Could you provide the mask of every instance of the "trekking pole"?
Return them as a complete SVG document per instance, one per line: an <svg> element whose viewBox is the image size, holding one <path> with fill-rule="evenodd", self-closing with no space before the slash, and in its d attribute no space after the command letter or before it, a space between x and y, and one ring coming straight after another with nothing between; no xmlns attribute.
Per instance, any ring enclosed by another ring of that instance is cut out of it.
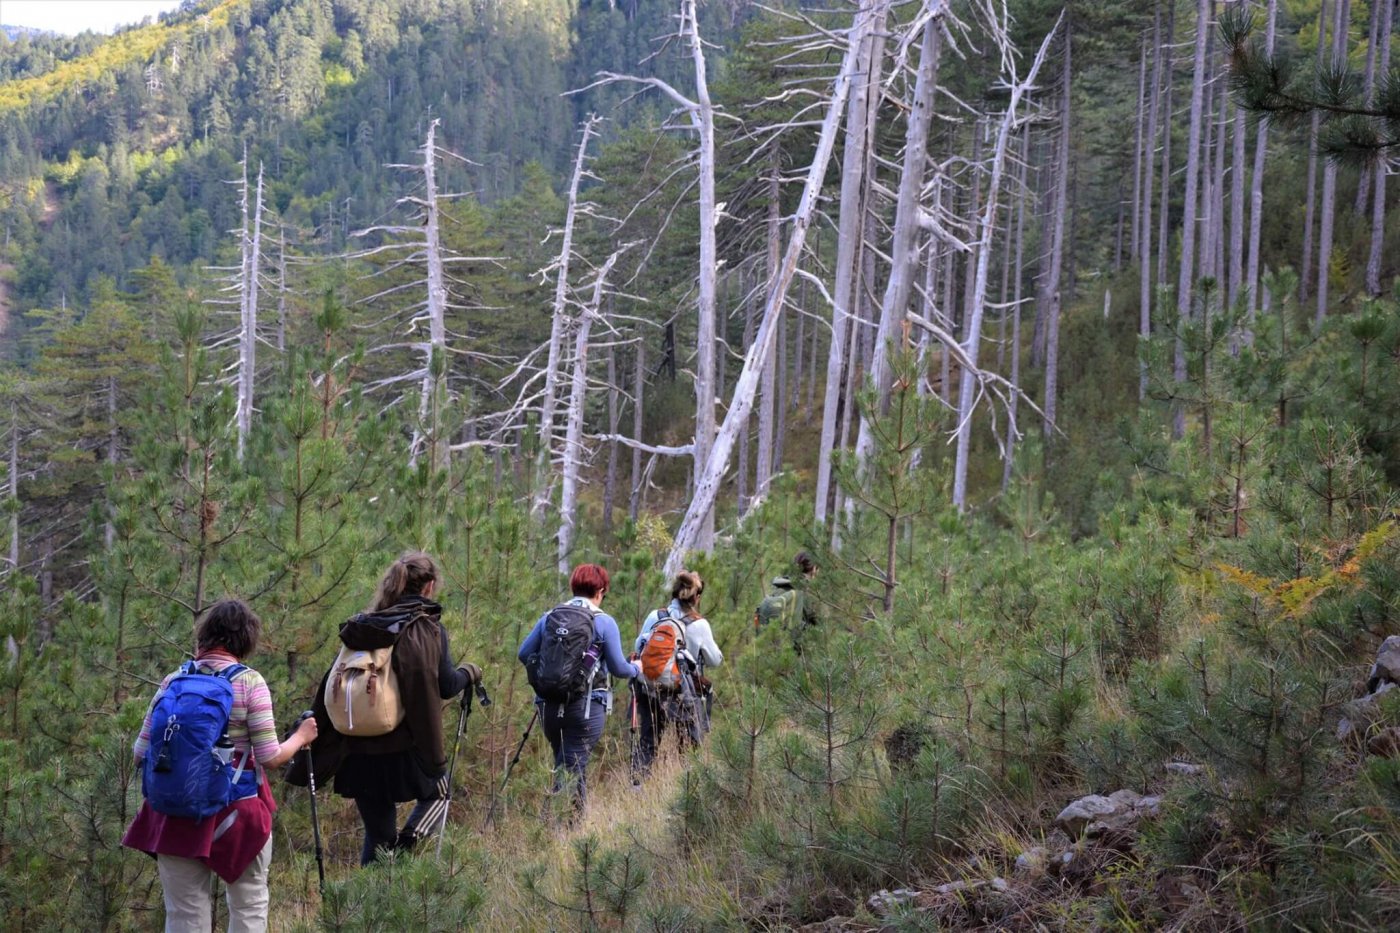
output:
<svg viewBox="0 0 1400 933"><path fill-rule="evenodd" d="M536 704L532 717L518 745L513 757L509 763L499 789L491 804L485 825L490 828L494 823L494 817L497 805L503 794L514 767L520 759L524 747L530 736L534 726L540 715L540 706Z"/></svg>
<svg viewBox="0 0 1400 933"><path fill-rule="evenodd" d="M637 735L639 724L639 715L637 701L637 687L634 681L629 684L630 701L629 706L629 765L634 786L640 786L640 777L638 773L637 753Z"/></svg>
<svg viewBox="0 0 1400 933"><path fill-rule="evenodd" d="M453 793L453 779L456 762L465 728L465 724L471 713L473 692L478 697L483 708L489 707L492 702L483 685L479 684L462 689L461 698L461 711L459 715L459 723L447 774L446 787L447 794L443 809L442 821L439 828L436 857L440 859Z"/></svg>
<svg viewBox="0 0 1400 933"><path fill-rule="evenodd" d="M307 759L307 768L311 815L320 893L324 897L325 878L324 865L324 854L319 822L316 794L316 782L314 770L314 761L309 744L304 749ZM306 710L297 721L297 726L314 715L312 710Z"/></svg>

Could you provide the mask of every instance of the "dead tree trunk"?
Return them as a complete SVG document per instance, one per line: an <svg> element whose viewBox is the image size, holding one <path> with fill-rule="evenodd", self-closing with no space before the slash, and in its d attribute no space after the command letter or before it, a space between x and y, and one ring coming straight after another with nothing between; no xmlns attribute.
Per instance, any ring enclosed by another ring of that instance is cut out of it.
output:
<svg viewBox="0 0 1400 933"><path fill-rule="evenodd" d="M875 60L875 43L867 32L857 32L853 25L851 41L858 43L852 53L860 58L856 71L861 78L855 82L846 123L839 203L838 240L832 313L832 331L828 358L816 487L815 519L818 524L826 523L831 492L831 457L837 443L838 410L843 388L843 374L848 354L848 340L853 338L853 306L859 245L864 229L864 213L862 201L871 92L878 93L880 63ZM879 21L871 30L883 28L886 5L878 0L871 6Z"/></svg>
<svg viewBox="0 0 1400 933"><path fill-rule="evenodd" d="M870 376L876 391L880 415L887 411L890 397L890 347L899 335L917 271L917 236L920 229L920 200L926 172L927 145L933 114L946 2L939 2L933 9L923 28L920 56L913 99L906 127L903 163L896 203L889 278L884 293L875 340ZM873 447L873 435L867 417L862 413L857 443L857 457L862 465L867 462Z"/></svg>
<svg viewBox="0 0 1400 933"><path fill-rule="evenodd" d="M687 553L697 545L706 517L711 514L737 434L750 415L760 373L776 339L777 309L782 307L802 253L835 142L836 132L852 85L858 75L861 52L877 22L883 23L890 0L874 0L857 11L849 32L842 64L835 80L830 103L825 114L799 206L795 215L779 275L767 297L766 305L755 342L747 350L744 367L734 389L732 400L687 512L677 532L663 571L669 576L679 570Z"/></svg>
<svg viewBox="0 0 1400 933"><path fill-rule="evenodd" d="M1312 294L1313 276L1313 233L1315 224L1316 204L1318 141L1321 115L1315 110L1311 115L1308 139L1308 152L1302 263L1299 298L1301 304ZM1318 33L1316 53L1316 66L1320 73L1323 67L1326 45L1328 0L1321 0L1318 16Z"/></svg>
<svg viewBox="0 0 1400 933"><path fill-rule="evenodd" d="M560 525L558 535L558 569L561 574L568 573L576 535L577 517L577 494L580 471L585 452L582 443L589 343L592 324L598 316L608 275L622 253L620 249L613 253L598 271L588 305L582 309L576 329L571 389L564 449L560 507Z"/></svg>
<svg viewBox="0 0 1400 933"><path fill-rule="evenodd" d="M605 534L611 533L613 524L613 514L617 483L619 452L619 444L615 439L608 442L608 459L602 506L602 526ZM618 435L620 415L617 357L615 346L609 346L607 361L607 386L608 398L607 409L609 434L614 436Z"/></svg>
<svg viewBox="0 0 1400 933"><path fill-rule="evenodd" d="M1384 232L1387 179L1387 167L1384 160L1378 160L1373 170L1374 175L1372 183L1370 243L1365 275L1367 292L1373 296L1379 296L1381 292L1381 266ZM1381 0L1381 18L1378 26L1379 58L1379 72L1384 75L1389 75L1391 55L1390 43L1393 26L1394 6L1391 0Z"/></svg>
<svg viewBox="0 0 1400 933"><path fill-rule="evenodd" d="M1155 155L1164 51L1161 46L1160 9L1155 9L1151 42L1154 50L1144 148L1144 180L1139 218L1141 226L1138 257L1140 282L1139 295L1139 337L1144 343L1151 337L1153 284L1151 273L1152 239L1152 211L1154 180ZM1139 389L1139 402L1146 400L1149 377L1147 360L1140 362Z"/></svg>
<svg viewBox="0 0 1400 933"><path fill-rule="evenodd" d="M1330 279L1330 263L1334 233L1338 163L1329 157L1324 163L1318 241L1316 311L1315 316L1315 327L1320 328L1327 313ZM1338 0L1333 26L1333 38L1331 54L1334 66L1339 67L1346 62L1348 50L1348 29L1350 9L1350 0Z"/></svg>
<svg viewBox="0 0 1400 933"><path fill-rule="evenodd" d="M251 227L247 226L248 218L246 165L245 160L243 191L244 251L240 289L240 319L236 417L237 433L237 453L239 460L243 459L250 430L254 405L257 342L258 294L261 254L261 232L263 201L263 169L260 162Z"/></svg>
<svg viewBox="0 0 1400 933"><path fill-rule="evenodd" d="M1191 106L1189 124L1181 253L1177 291L1177 319L1174 366L1174 380L1178 386L1186 381L1186 360L1183 327L1190 320L1195 268L1196 230L1204 103L1204 80L1206 68L1206 49L1211 26L1210 0L1198 0ZM1173 403L1173 436L1179 438L1185 434L1185 411L1179 401Z"/></svg>
<svg viewBox="0 0 1400 933"><path fill-rule="evenodd" d="M1017 411L1020 393L1022 338L1022 301L1025 215L1026 211L1026 187L1030 149L1029 126L1023 133L1016 211L1015 250L1014 267L1016 271L1012 304L1012 314L1010 388L1001 489L1004 493L1009 486L1013 470L1016 444L1020 434L1017 422ZM1149 252L1144 246L1144 257Z"/></svg>
<svg viewBox="0 0 1400 933"><path fill-rule="evenodd" d="M1034 85L1059 23L1046 36L1024 80L1012 75L1009 100L999 128L994 150L986 198L979 227L980 237L975 249L975 267L968 318L965 323L963 350L964 361L959 392L957 439L952 498L954 506L961 514L966 509L968 461L970 454L971 424L976 405L974 370L979 364L980 343L1001 183L1007 151L1016 122L1016 111L1022 98ZM1069 70L1066 66L1065 81L1069 81ZM1069 46L1067 41L1066 54L1068 59Z"/></svg>
<svg viewBox="0 0 1400 933"><path fill-rule="evenodd" d="M638 441L642 441L643 419L643 403L646 373L645 356L645 340L639 337L637 341L633 391L633 437ZM631 479L632 488L630 492L628 510L630 520L635 523L639 516L639 508L643 485L642 472L642 451L640 447L632 448Z"/></svg>
<svg viewBox="0 0 1400 933"><path fill-rule="evenodd" d="M1251 341L1254 320L1259 304L1260 256L1262 233L1263 205L1263 184L1266 166L1269 122L1266 118L1260 120L1257 124L1250 199L1250 225L1245 287L1246 293L1246 340ZM1272 57L1274 48L1278 0L1267 0L1265 54Z"/></svg>
<svg viewBox="0 0 1400 933"><path fill-rule="evenodd" d="M587 152L590 141L597 134L598 116L591 113L584 122L571 176L559 256L554 265L555 282L550 339L547 355L539 428L540 476L537 481L537 497L533 507L537 517L548 503L549 493L543 474L550 460L553 447L555 414L557 403L560 354L570 328L569 293L568 277L573 256L574 229L579 208L578 194L581 182L586 173Z"/></svg>
<svg viewBox="0 0 1400 933"><path fill-rule="evenodd" d="M761 376L758 422L756 473L754 485L754 498L761 501L766 495L774 469L775 422L781 406L778 396L777 379L786 377L778 364L786 361L770 359ZM766 232L767 236L765 278L762 294L766 295L779 275L781 258L780 149L774 144L770 154ZM778 310L781 323L786 317L781 306ZM778 357L782 356L783 343L780 339Z"/></svg>
<svg viewBox="0 0 1400 933"><path fill-rule="evenodd" d="M1065 22L1059 139L1058 147L1055 207L1056 212L1052 225L1051 259L1042 286L1048 299L1045 342L1044 431L1047 438L1051 437L1056 427L1058 384L1058 359L1060 320L1062 308L1060 285L1067 207L1068 181L1070 170L1070 141L1072 62L1072 22Z"/></svg>

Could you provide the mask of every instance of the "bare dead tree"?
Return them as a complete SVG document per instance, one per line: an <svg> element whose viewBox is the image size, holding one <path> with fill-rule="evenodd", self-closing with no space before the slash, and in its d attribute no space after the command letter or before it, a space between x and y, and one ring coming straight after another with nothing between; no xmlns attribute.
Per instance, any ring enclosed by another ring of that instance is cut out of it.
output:
<svg viewBox="0 0 1400 933"><path fill-rule="evenodd" d="M731 402L691 502L677 532L663 570L669 575L679 570L688 552L696 547L715 502L738 432L748 422L762 369L776 341L778 309L782 307L804 249L808 230L816 213L820 191L834 146L836 134L852 85L858 81L861 57L866 41L877 22L883 22L891 0L868 0L857 12L845 37L843 61L836 76L799 206L794 214L780 272L766 296L764 312L755 341L747 350L744 366L733 392Z"/></svg>
<svg viewBox="0 0 1400 933"><path fill-rule="evenodd" d="M1383 248L1388 167L1383 160L1379 160L1372 170L1371 213L1370 241L1365 276L1366 291L1374 297L1381 293L1381 261ZM1381 0L1381 18L1378 24L1376 42L1379 46L1379 69L1381 74L1390 74L1391 36L1394 23L1394 5L1388 0Z"/></svg>
<svg viewBox="0 0 1400 933"><path fill-rule="evenodd" d="M579 192L582 180L592 175L586 169L589 142L597 135L597 127L600 121L596 114L590 114L583 124L570 181L559 256L542 274L555 273L555 286L543 394L540 405L539 434L539 455L542 465L550 461L553 448L560 354L570 329L569 270L574 257L574 233L577 218L581 211ZM537 517L549 501L549 485L540 476L534 508Z"/></svg>
<svg viewBox="0 0 1400 933"><path fill-rule="evenodd" d="M443 436L442 409L448 394L448 376L447 313L464 307L451 301L447 269L451 264L482 260L486 257L462 257L445 248L441 240L442 203L462 195L438 193L437 159L450 158L469 165L468 160L436 144L436 133L440 120L430 121L418 164L390 164L385 167L416 172L422 177L423 195L405 195L395 203L412 207L417 215L415 223L374 225L350 234L354 239L381 235L383 243L349 254L349 259L389 260L374 276L406 269L422 269L422 276L400 284L390 285L361 300L359 304L372 306L403 293L424 295L406 309L391 311L384 319L399 319L403 338L372 348L371 352L380 353L406 349L417 355L420 364L411 370L390 375L367 385L367 391L379 391L414 382L419 386L418 410L409 455L411 465L426 453L434 465L445 465L450 449ZM426 339L410 339L426 325Z"/></svg>
<svg viewBox="0 0 1400 933"><path fill-rule="evenodd" d="M1186 361L1183 330L1181 324L1190 319L1195 266L1196 240L1196 224L1199 188L1207 42L1211 27L1210 0L1198 0L1191 106L1189 120L1186 180L1180 261L1177 290L1177 313L1178 321L1173 374L1176 385L1184 384L1186 379ZM1185 432L1185 410L1179 403L1174 403L1173 422L1173 435L1179 439Z"/></svg>
<svg viewBox="0 0 1400 933"><path fill-rule="evenodd" d="M577 495L580 471L586 452L583 445L583 433L589 342L593 324L598 319L608 275L620 257L633 244L627 244L612 253L595 275L590 299L580 310L575 330L571 390L567 416L566 436L564 445L558 542L558 570L567 574L576 536L577 520Z"/></svg>
<svg viewBox="0 0 1400 933"><path fill-rule="evenodd" d="M959 393L957 439L952 500L959 513L966 509L967 474L970 451L971 424L978 398L975 392L975 373L979 371L979 359L982 324L986 306L988 277L992 256L1000 189L1010 140L1018 124L1017 110L1023 98L1034 86L1053 39L1063 19L1063 13L1043 41L1024 79L1019 78L1013 64L1009 79L1009 99L999 126L990 169L990 178L980 226L980 238L974 251L975 267L971 313L966 322L962 347L964 360ZM1051 398L1047 393L1047 405Z"/></svg>
<svg viewBox="0 0 1400 933"><path fill-rule="evenodd" d="M1269 125L1268 118L1259 119L1256 131L1255 148L1251 181L1249 242L1245 276L1246 304L1246 341L1251 340L1254 319L1259 305L1260 252L1262 237L1263 199L1263 184L1266 166ZM1266 16L1265 54L1271 57L1274 53L1278 0L1268 0Z"/></svg>
<svg viewBox="0 0 1400 933"><path fill-rule="evenodd" d="M697 302L698 321L695 386L697 408L694 446L693 479L697 486L708 461L715 432L715 403L719 387L716 382L716 321L717 261L716 230L719 218L715 190L715 127L716 109L710 96L704 46L699 29L695 0L681 0L677 39L686 46L693 63L695 85L694 98L682 93L669 83L659 78L600 72L596 81L574 93L615 83L634 83L659 90L685 114L690 128L698 136L695 158L698 178L699 240L698 297ZM712 512L705 515L697 545L707 553L713 545L714 521Z"/></svg>

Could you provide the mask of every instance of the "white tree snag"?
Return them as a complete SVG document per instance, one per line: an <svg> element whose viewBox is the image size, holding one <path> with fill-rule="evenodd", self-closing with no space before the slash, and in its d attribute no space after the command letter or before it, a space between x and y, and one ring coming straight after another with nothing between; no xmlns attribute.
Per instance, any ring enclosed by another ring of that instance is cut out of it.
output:
<svg viewBox="0 0 1400 933"><path fill-rule="evenodd" d="M1316 210L1316 176L1320 114L1314 110L1310 117L1305 208L1305 225L1303 237L1303 252L1299 294L1301 303L1312 293L1313 271L1314 226ZM1323 68L1326 44L1328 0L1321 0L1318 15L1318 31L1316 51L1316 68L1320 74Z"/></svg>
<svg viewBox="0 0 1400 933"><path fill-rule="evenodd" d="M1144 161L1150 166L1152 141L1146 130L1150 107L1147 91L1148 63L1148 39L1144 36L1140 57L1134 148L1133 191L1131 206L1130 259L1138 259L1141 247L1141 216ZM1122 210L1120 205L1120 223L1118 241L1120 254L1122 241L1121 224Z"/></svg>
<svg viewBox="0 0 1400 933"><path fill-rule="evenodd" d="M243 258L240 282L240 323L238 343L237 394L236 417L238 458L242 460L251 426L254 398L256 363L258 307L258 285L261 254L261 232L263 201L263 166L259 166L253 218L249 228L247 178L245 157L243 181Z"/></svg>
<svg viewBox="0 0 1400 933"><path fill-rule="evenodd" d="M1269 123L1268 118L1262 118L1257 124L1250 197L1250 223L1244 287L1246 292L1246 341L1252 341L1253 323L1259 304L1260 253L1262 236L1263 202L1263 184L1266 166ZM1271 57L1274 50L1278 0L1268 0L1266 16L1265 55Z"/></svg>
<svg viewBox="0 0 1400 933"><path fill-rule="evenodd" d="M1062 300L1060 283L1063 258L1066 216L1069 212L1067 199L1070 164L1071 94L1072 80L1072 26L1067 22L1064 34L1064 50L1059 138L1058 145L1056 189L1049 268L1041 283L1043 299L1042 304L1047 309L1045 330L1044 433L1049 438L1056 430L1059 337Z"/></svg>
<svg viewBox="0 0 1400 933"><path fill-rule="evenodd" d="M1206 46L1210 27L1210 0L1198 0L1191 103L1190 108L1182 238L1177 290L1177 322L1173 372L1175 381L1179 386L1186 381L1186 359L1182 327L1191 318L1196 246L1196 230L1204 100L1204 80L1206 65ZM1173 402L1173 436L1180 439L1185 433L1185 410L1179 402Z"/></svg>
<svg viewBox="0 0 1400 933"><path fill-rule="evenodd" d="M558 539L558 568L560 573L568 573L577 530L577 495L581 465L584 459L583 432L589 341L593 321L597 318L608 275L626 247L613 253L598 271L588 305L583 308L576 326L571 389L564 446Z"/></svg>
<svg viewBox="0 0 1400 933"><path fill-rule="evenodd" d="M429 326L429 341L424 347L424 363L420 390L419 421L410 455L415 461L425 441L434 452L434 459L446 456L446 445L440 444L437 406L440 369L446 362L446 340L445 317L448 298L440 239L440 217L436 181L436 154L435 133L440 120L434 119L429 126L424 146L422 170L425 184L424 206L425 214L424 230L427 283L427 301L426 310ZM421 434L424 425L428 425L430 437L426 438Z"/></svg>
<svg viewBox="0 0 1400 933"><path fill-rule="evenodd" d="M775 431L775 413L780 415L780 400L777 385L778 378L787 378L777 370L780 360L770 357L761 377L754 497L758 502L765 498L774 469ZM770 153L766 231L765 295L771 290L780 270L781 257L780 148L773 144ZM783 318L783 307L776 312Z"/></svg>
<svg viewBox="0 0 1400 933"><path fill-rule="evenodd" d="M1022 329L1022 269L1023 265L1026 188L1030 150L1029 126L1023 136L1020 171L1017 200L1014 267L1016 272L1012 305L1013 319L1011 341L1010 396L1007 407L1008 418L1004 448L1004 461L1001 488L1003 493L1009 487L1013 472L1016 443L1019 433L1017 422L1017 405L1021 393L1020 384ZM1144 240L1143 255L1147 256L1150 250Z"/></svg>
<svg viewBox="0 0 1400 933"><path fill-rule="evenodd" d="M1159 90L1161 82L1164 53L1161 45L1160 8L1154 11L1152 41L1154 51L1144 148L1144 180L1139 220L1141 225L1139 241L1139 336L1144 342L1151 337L1153 284L1151 275L1152 239L1152 211L1155 161L1154 157L1159 113ZM1146 400L1149 378L1147 361L1144 357L1139 366L1139 402Z"/></svg>
<svg viewBox="0 0 1400 933"><path fill-rule="evenodd" d="M923 28L919 63L911 108L907 119L902 170L896 203L889 276L883 296L878 326L876 330L870 376L875 390L880 414L887 412L890 393L890 346L898 338L918 270L916 265L919 227L920 202L926 171L928 138L932 121L944 26L943 19L947 12L947 0L934 0ZM862 411L856 447L857 457L862 468L867 463L874 444L873 432L866 413Z"/></svg>
<svg viewBox="0 0 1400 933"><path fill-rule="evenodd" d="M1327 313L1330 279L1330 263L1334 233L1338 163L1329 157L1324 163L1318 239L1317 280L1315 326L1320 328ZM1343 66L1347 59L1350 0L1338 0L1335 12L1331 58L1334 67Z"/></svg>
<svg viewBox="0 0 1400 933"><path fill-rule="evenodd" d="M679 570L688 552L693 549L707 516L711 515L737 434L749 419L761 371L773 349L777 332L778 309L783 306L805 244L835 142L836 133L853 81L858 77L861 52L876 22L883 22L890 0L871 0L857 11L847 38L847 45L822 124L800 203L795 213L779 275L768 294L757 338L747 350L744 366L735 387L732 400L690 504L678 530L663 570L669 576Z"/></svg>
<svg viewBox="0 0 1400 933"><path fill-rule="evenodd" d="M554 264L555 282L550 335L538 432L540 464L549 464L553 445L555 414L557 403L560 356L570 325L568 276L573 255L573 242L581 180L584 176L589 142L595 136L599 118L593 113L584 122L571 176L559 256ZM547 504L549 496L546 484L542 481L537 484L539 491L534 506L537 517Z"/></svg>
<svg viewBox="0 0 1400 933"><path fill-rule="evenodd" d="M1017 79L1013 69L1010 85L1010 96L998 130L993 156L985 203L980 222L980 238L975 251L975 266L970 313L965 323L962 347L964 359L959 390L957 437L953 487L953 504L961 514L966 509L968 464L970 453L971 424L978 396L975 391L975 372L978 368L982 325L985 312L989 271L992 258L999 195L1009 142L1016 125L1016 112L1023 96L1033 87L1060 24L1058 19L1045 38L1024 80Z"/></svg>
<svg viewBox="0 0 1400 933"><path fill-rule="evenodd" d="M1371 195L1371 216L1370 243L1365 275L1366 291L1373 296L1379 296L1381 292L1381 265L1384 234L1387 176L1386 160L1381 159L1375 164ZM1394 10L1391 1L1383 0L1377 30L1377 39L1379 46L1379 72L1383 75L1389 75L1391 55L1390 42L1393 25ZM1278 1L1271 0L1271 8Z"/></svg>
<svg viewBox="0 0 1400 933"><path fill-rule="evenodd" d="M718 220L715 181L715 109L709 92L704 43L699 33L695 0L681 0L679 39L687 46L693 62L695 83L695 98L689 98L663 79L602 72L594 83L573 93L580 93L595 87L621 82L639 84L658 89L686 113L697 138L699 233L699 265L697 281L698 315L695 388L697 408L692 481L698 483L708 457L715 431L716 374L717 254L716 231ZM712 548L714 528L713 514L705 516L696 546L707 552Z"/></svg>
<svg viewBox="0 0 1400 933"><path fill-rule="evenodd" d="M1245 169L1247 129L1244 109L1236 104L1231 128L1232 138L1230 193L1230 220L1228 242L1228 299L1230 306L1234 307L1243 286L1243 262L1245 243Z"/></svg>
<svg viewBox="0 0 1400 933"><path fill-rule="evenodd" d="M879 86L871 32L882 27L886 13L886 3L876 0L870 7L879 24L871 23L871 29L858 32L853 24L849 41L855 44L846 53L846 57L856 56L852 66L853 76L838 79L838 87L845 83L851 96L845 131L845 146L841 169L836 267L832 309L832 329L828 357L818 461L814 518L819 525L826 522L831 489L831 457L837 442L838 416L849 341L852 337L853 319L851 311L854 298L858 248L864 232L863 192L869 112L868 99L873 86Z"/></svg>
<svg viewBox="0 0 1400 933"><path fill-rule="evenodd" d="M643 402L646 372L645 359L645 339L638 338L637 342L634 375L633 398L633 438L640 443L642 437L643 423ZM642 450L638 447L633 447L630 477L632 486L628 505L629 518L634 522L638 519L640 499L642 488Z"/></svg>

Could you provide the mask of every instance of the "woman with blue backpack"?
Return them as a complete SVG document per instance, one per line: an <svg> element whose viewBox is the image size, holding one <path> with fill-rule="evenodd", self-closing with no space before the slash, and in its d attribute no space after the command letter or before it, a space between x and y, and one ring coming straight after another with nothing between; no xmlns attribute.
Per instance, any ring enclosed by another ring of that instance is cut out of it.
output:
<svg viewBox="0 0 1400 933"><path fill-rule="evenodd" d="M282 765L317 738L315 720L304 719L284 743L278 741L269 691L263 676L242 662L255 651L262 627L258 616L240 599L224 599L212 605L195 626L196 657L164 679L147 713L132 753L142 776L144 802L121 843L156 857L162 887L167 933L191 933L209 930L212 916L211 873L225 880L230 933L260 933L267 928L272 815L277 810L265 772Z"/></svg>
<svg viewBox="0 0 1400 933"><path fill-rule="evenodd" d="M518 658L526 667L528 679L537 696L536 714L552 749L555 768L554 792L561 792L567 771L575 785L574 811L581 814L587 799L586 770L593 748L601 738L613 698L607 675L632 679L640 675L640 668L625 658L616 620L600 609L610 583L608 572L599 565L581 564L573 570L570 581L572 599L543 614L519 648Z"/></svg>

